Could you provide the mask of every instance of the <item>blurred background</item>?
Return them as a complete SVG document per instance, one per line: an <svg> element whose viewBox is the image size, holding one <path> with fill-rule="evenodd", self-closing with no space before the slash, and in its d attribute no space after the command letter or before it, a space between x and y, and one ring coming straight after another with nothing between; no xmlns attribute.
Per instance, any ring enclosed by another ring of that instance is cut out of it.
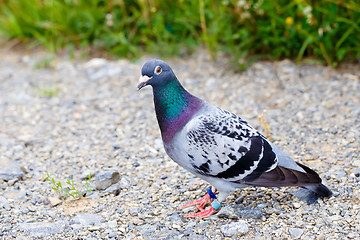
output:
<svg viewBox="0 0 360 240"><path fill-rule="evenodd" d="M298 61L302 60L320 62L334 67L345 61L350 62L359 61L360 53L360 2L356 0L282 0L278 1L248 0L197 1L187 0L170 1L156 0L10 0L0 0L0 39L9 49L19 45L28 47L41 46L53 53L66 50L72 57L77 50L81 50L83 58L92 55L113 58L137 58L145 54L154 54L161 57L174 56L186 56L199 47L206 47L214 59L220 53L228 54L235 69L245 69L247 64L259 59L277 59L290 58Z"/></svg>

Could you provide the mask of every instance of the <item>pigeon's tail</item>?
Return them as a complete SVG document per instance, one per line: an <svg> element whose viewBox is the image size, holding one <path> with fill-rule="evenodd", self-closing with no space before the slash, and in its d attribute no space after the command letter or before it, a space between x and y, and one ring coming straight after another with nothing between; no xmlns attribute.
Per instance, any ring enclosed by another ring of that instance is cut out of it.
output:
<svg viewBox="0 0 360 240"><path fill-rule="evenodd" d="M330 197L332 196L332 192L329 188L322 184L318 184L320 185L311 186L307 186L303 187L315 193L321 197Z"/></svg>
<svg viewBox="0 0 360 240"><path fill-rule="evenodd" d="M306 198L305 199L309 204L314 203L315 203L318 198L321 197L328 197L332 196L332 192L328 187L321 183L321 178L320 180L320 184L313 185L303 186L304 190L302 195ZM317 175L317 173L311 169L299 163L296 163L301 167L308 173L310 173L310 172ZM308 192L308 194L305 194L305 192ZM302 198L298 196L301 200ZM304 196L308 195L307 196L307 197Z"/></svg>
<svg viewBox="0 0 360 240"><path fill-rule="evenodd" d="M309 204L311 204L316 203L318 198L329 197L333 194L332 193L326 186L322 184L317 184L319 185L310 186L306 186L296 191L291 193L292 194L301 200L305 201Z"/></svg>
<svg viewBox="0 0 360 240"><path fill-rule="evenodd" d="M315 171L304 165L297 163L297 164L303 171L296 170L279 166L272 170L271 171L259 174L254 173L244 178L245 183L250 185L268 187L300 186L303 188L292 194L300 199L306 201L310 204L315 202L320 197L329 197L333 194L326 186L321 183L321 179Z"/></svg>
<svg viewBox="0 0 360 240"><path fill-rule="evenodd" d="M302 171L292 169L284 167L278 166L272 170L268 172L258 173L254 172L243 179L246 184L257 186L270 187L298 186L310 186L317 185L321 184L321 179L317 173L311 169L303 165L298 163Z"/></svg>
<svg viewBox="0 0 360 240"><path fill-rule="evenodd" d="M321 184L321 179L315 171L304 165L297 163L301 168L301 171L279 166L268 172L258 173L254 172L243 179L246 184L257 186L270 187L298 186L309 186L309 189L315 192L320 195L327 195L331 192L325 186Z"/></svg>

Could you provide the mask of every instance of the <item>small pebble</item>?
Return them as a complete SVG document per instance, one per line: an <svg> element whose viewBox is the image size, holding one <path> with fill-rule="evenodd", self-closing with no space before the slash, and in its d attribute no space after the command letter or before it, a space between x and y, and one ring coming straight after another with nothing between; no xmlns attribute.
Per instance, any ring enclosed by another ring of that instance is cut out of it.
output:
<svg viewBox="0 0 360 240"><path fill-rule="evenodd" d="M102 172L97 174L95 178L96 189L101 190L108 188L108 187L117 182L120 180L120 175L118 171L116 170L110 170L108 171Z"/></svg>
<svg viewBox="0 0 360 240"><path fill-rule="evenodd" d="M74 222L85 226L97 226L101 225L101 223L105 221L103 217L101 215L97 214L82 213L80 214L76 214L75 219L74 217Z"/></svg>
<svg viewBox="0 0 360 240"><path fill-rule="evenodd" d="M299 228L290 228L289 231L290 234L293 239L299 239L303 233L303 230Z"/></svg>
<svg viewBox="0 0 360 240"><path fill-rule="evenodd" d="M50 206L53 207L60 205L62 202L59 198L52 197L48 197L49 203L50 201Z"/></svg>
<svg viewBox="0 0 360 240"><path fill-rule="evenodd" d="M249 230L249 227L247 222L243 220L239 220L239 221L232 222L221 226L221 231L225 237L232 237L238 235L242 235L246 234Z"/></svg>
<svg viewBox="0 0 360 240"><path fill-rule="evenodd" d="M10 210L11 208L7 200L2 196L0 196L0 207L2 207L6 210Z"/></svg>

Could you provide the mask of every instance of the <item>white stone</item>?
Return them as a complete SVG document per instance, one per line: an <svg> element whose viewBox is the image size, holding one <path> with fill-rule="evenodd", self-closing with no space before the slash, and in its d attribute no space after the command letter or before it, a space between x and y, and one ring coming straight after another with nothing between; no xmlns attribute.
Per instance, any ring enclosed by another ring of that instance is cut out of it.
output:
<svg viewBox="0 0 360 240"><path fill-rule="evenodd" d="M75 219L74 217L74 222L77 223L78 223L84 226L96 226L101 225L101 222L104 222L104 218L101 215L97 214L82 213L80 214L76 214Z"/></svg>
<svg viewBox="0 0 360 240"><path fill-rule="evenodd" d="M225 237L230 237L238 235L242 235L246 234L249 230L248 224L247 222L243 220L239 220L239 221L229 223L222 226L221 227L221 231Z"/></svg>
<svg viewBox="0 0 360 240"><path fill-rule="evenodd" d="M5 197L1 196L0 197L0 207L2 207L6 210L10 210L11 208L9 204L8 203L8 202Z"/></svg>
<svg viewBox="0 0 360 240"><path fill-rule="evenodd" d="M111 228L116 228L118 225L116 220L112 220L107 222L109 223L107 225Z"/></svg>
<svg viewBox="0 0 360 240"><path fill-rule="evenodd" d="M104 59L100 58L94 58L92 59L85 64L85 68L99 68L106 64L108 62Z"/></svg>
<svg viewBox="0 0 360 240"><path fill-rule="evenodd" d="M40 238L48 235L52 235L57 234L63 232L67 223L64 221L58 221L53 223L45 222L21 223L19 224L18 229L28 235L29 235L34 238Z"/></svg>
<svg viewBox="0 0 360 240"><path fill-rule="evenodd" d="M303 233L303 229L297 228L290 228L289 231L290 234L293 239L299 239Z"/></svg>
<svg viewBox="0 0 360 240"><path fill-rule="evenodd" d="M295 202L294 201L293 206L298 209L299 208L301 207L301 204L297 202Z"/></svg>

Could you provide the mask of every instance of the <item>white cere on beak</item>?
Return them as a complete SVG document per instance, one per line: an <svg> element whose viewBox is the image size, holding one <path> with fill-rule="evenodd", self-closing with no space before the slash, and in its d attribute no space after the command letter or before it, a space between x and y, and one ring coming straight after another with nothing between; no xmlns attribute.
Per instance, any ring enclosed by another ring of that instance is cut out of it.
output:
<svg viewBox="0 0 360 240"><path fill-rule="evenodd" d="M149 77L146 75L142 75L144 76L140 76L139 80L139 84L144 83L145 83L151 79L153 77Z"/></svg>
<svg viewBox="0 0 360 240"><path fill-rule="evenodd" d="M138 91L139 90L146 86L148 81L153 77L149 77L145 75L144 75L140 77L138 86L137 87Z"/></svg>

